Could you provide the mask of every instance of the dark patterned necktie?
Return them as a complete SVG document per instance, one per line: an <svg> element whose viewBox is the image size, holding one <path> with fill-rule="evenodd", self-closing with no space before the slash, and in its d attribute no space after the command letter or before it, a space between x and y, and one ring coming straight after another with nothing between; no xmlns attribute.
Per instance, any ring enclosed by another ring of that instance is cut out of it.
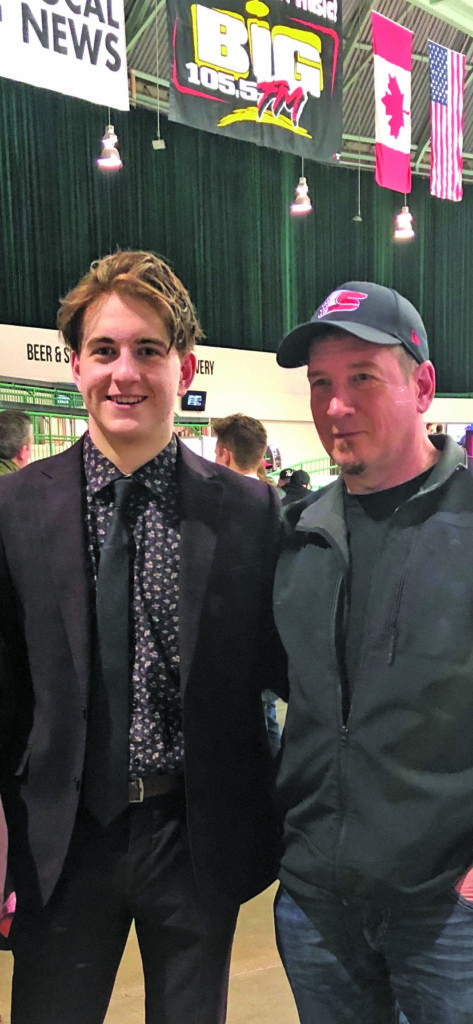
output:
<svg viewBox="0 0 473 1024"><path fill-rule="evenodd" d="M130 665L129 646L129 623L132 599L130 589L130 531L125 509L131 490L137 486L132 477L118 479L113 483L115 504L112 520L101 549L96 588L96 607L98 666L92 680L89 710L84 788L84 803L98 821L106 826L128 806L129 716Z"/></svg>

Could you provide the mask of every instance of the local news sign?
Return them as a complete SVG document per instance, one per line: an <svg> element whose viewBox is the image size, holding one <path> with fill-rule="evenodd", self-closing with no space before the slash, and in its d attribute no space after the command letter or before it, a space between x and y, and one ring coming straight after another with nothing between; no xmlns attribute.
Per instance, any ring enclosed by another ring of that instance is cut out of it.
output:
<svg viewBox="0 0 473 1024"><path fill-rule="evenodd" d="M123 0L30 0L23 2L16 0L0 0L0 76L87 100L101 105L123 110L129 109Z"/></svg>
<svg viewBox="0 0 473 1024"><path fill-rule="evenodd" d="M342 105L341 0L229 0L218 7L207 1L189 4L188 0L167 0L168 21L172 58L169 117L173 120L221 135L245 140L325 162L332 162L341 151L342 129Z"/></svg>

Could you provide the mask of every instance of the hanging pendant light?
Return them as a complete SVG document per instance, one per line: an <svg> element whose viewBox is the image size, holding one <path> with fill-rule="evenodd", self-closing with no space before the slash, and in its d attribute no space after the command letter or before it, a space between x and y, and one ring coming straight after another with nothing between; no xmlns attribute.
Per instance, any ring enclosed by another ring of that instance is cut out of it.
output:
<svg viewBox="0 0 473 1024"><path fill-rule="evenodd" d="M359 157L358 170L358 200L357 213L353 216L352 221L358 223L362 223L361 206L361 170L360 159Z"/></svg>
<svg viewBox="0 0 473 1024"><path fill-rule="evenodd" d="M397 214L395 218L395 223L394 238L396 241L405 240L409 240L415 237L415 233L413 227L413 217L409 210L408 205L403 205L400 213Z"/></svg>
<svg viewBox="0 0 473 1024"><path fill-rule="evenodd" d="M110 122L106 127L104 135L102 139L102 150L101 155L96 161L100 170L107 171L116 171L122 168L123 164L117 146L118 140L113 126Z"/></svg>
<svg viewBox="0 0 473 1024"><path fill-rule="evenodd" d="M155 0L155 39L156 61L156 137L152 139L152 145L154 150L164 150L166 147L165 141L161 136L160 113L160 85L159 62L159 30L158 23L159 13L161 6L161 0Z"/></svg>
<svg viewBox="0 0 473 1024"><path fill-rule="evenodd" d="M295 198L290 206L290 211L291 215L298 216L304 215L310 213L313 209L309 195L307 181L304 175L304 159L302 159L302 173L295 191Z"/></svg>
<svg viewBox="0 0 473 1024"><path fill-rule="evenodd" d="M295 190L295 198L290 207L291 214L296 216L308 214L313 210L308 192L307 179L303 176L301 176Z"/></svg>
<svg viewBox="0 0 473 1024"><path fill-rule="evenodd" d="M362 65L361 48L358 48L358 69L357 67L358 79L357 114L358 114L358 165L357 188L357 197L358 201L356 214L352 217L352 221L356 223L362 223L361 206L361 144L360 142L361 130L361 71ZM359 40L361 37L361 24L362 0L359 0L357 13L358 21L357 35Z"/></svg>

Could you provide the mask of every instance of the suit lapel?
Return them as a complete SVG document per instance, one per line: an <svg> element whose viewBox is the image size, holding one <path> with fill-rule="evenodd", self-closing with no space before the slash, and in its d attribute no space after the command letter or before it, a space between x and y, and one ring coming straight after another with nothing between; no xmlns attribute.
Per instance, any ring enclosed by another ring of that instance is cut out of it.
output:
<svg viewBox="0 0 473 1024"><path fill-rule="evenodd" d="M223 497L223 485L211 463L198 457L186 445L179 444L178 479L180 495L181 514L180 533L179 619L181 691L184 691L195 651L200 619L211 568L214 556Z"/></svg>
<svg viewBox="0 0 473 1024"><path fill-rule="evenodd" d="M89 612L84 527L84 496L82 484L82 441L65 452L38 466L37 494L40 503L39 522L41 526L42 539L50 566L53 585L56 589L60 608L82 694L87 698L90 663L90 616Z"/></svg>
<svg viewBox="0 0 473 1024"><path fill-rule="evenodd" d="M38 466L37 488L42 538L51 569L52 582L55 587L81 690L85 699L87 695L91 660L91 641L84 531L84 499L82 483L82 443L80 442L66 452ZM185 688L195 652L201 614L215 551L223 497L223 486L212 464L195 455L188 447L179 444L178 479L181 514L180 533L179 618L181 691Z"/></svg>

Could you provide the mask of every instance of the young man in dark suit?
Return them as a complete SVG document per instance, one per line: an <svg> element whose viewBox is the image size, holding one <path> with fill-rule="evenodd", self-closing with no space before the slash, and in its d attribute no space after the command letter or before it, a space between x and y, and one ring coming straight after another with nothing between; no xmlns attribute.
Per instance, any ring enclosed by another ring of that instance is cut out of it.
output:
<svg viewBox="0 0 473 1024"><path fill-rule="evenodd" d="M145 973L146 1024L221 1024L225 1019L230 948L239 904L265 888L274 877L277 830L271 799L271 764L260 694L274 679L274 641L271 611L271 584L278 540L278 500L274 490L207 462L182 445L173 433L174 400L189 388L195 372L194 342L201 334L189 296L167 265L148 252L120 252L96 262L63 302L57 323L71 349L72 372L89 411L89 431L69 451L35 464L0 483L0 626L11 666L10 690L15 704L9 774L3 788L10 831L11 864L19 903L11 937L15 959L11 1024L102 1024L131 923L135 923Z"/></svg>

